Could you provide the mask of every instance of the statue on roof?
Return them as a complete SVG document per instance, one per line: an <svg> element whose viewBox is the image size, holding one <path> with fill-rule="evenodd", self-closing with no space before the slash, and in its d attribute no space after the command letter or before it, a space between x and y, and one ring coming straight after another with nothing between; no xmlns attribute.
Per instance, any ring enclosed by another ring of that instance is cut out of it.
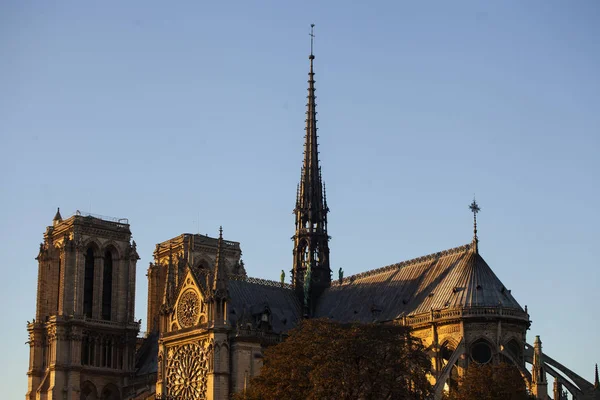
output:
<svg viewBox="0 0 600 400"><path fill-rule="evenodd" d="M309 302L310 288L311 281L312 277L312 270L310 264L308 264L308 266L305 272L304 279L304 305L307 306Z"/></svg>
<svg viewBox="0 0 600 400"><path fill-rule="evenodd" d="M285 273L283 269L281 270L280 281L282 286L284 285L285 279Z"/></svg>
<svg viewBox="0 0 600 400"><path fill-rule="evenodd" d="M340 285L341 284L343 280L344 272L342 268L340 266L338 273L338 277Z"/></svg>

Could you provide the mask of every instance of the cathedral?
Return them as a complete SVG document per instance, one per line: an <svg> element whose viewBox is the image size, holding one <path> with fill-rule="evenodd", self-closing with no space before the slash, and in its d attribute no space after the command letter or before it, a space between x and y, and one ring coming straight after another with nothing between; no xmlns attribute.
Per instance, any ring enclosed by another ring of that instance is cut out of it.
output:
<svg viewBox="0 0 600 400"><path fill-rule="evenodd" d="M30 351L26 400L115 400L130 399L227 400L233 393L243 391L250 379L260 373L265 348L285 340L286 333L304 318L328 318L335 321L407 325L424 344L432 361L431 379L437 399L453 387L469 363L510 362L518 367L535 398L561 400L569 393L572 399L600 399L600 389L597 367L593 384L544 353L539 335L528 343L527 331L531 323L529 315L491 269L479 252L476 219L479 208L474 200L470 207L474 217L474 237L465 245L344 277L341 268L332 276L327 219L329 211L318 156L314 58L310 53L304 152L294 211L295 221L291 282L287 284L283 270L280 282L248 277L241 256L240 243L225 239L221 228L217 237L185 233L157 244L147 273L148 283L147 335L138 338L142 321L134 321L136 265L139 258L128 220L107 218L78 212L64 220L58 210L42 241L37 258L39 266L35 319L27 324ZM548 388L547 375L554 377L554 387Z"/></svg>

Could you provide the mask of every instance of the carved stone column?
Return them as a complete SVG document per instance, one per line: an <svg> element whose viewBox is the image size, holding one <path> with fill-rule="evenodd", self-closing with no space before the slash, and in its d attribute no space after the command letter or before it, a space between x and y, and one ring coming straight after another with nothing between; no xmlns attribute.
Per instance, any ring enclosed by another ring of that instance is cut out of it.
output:
<svg viewBox="0 0 600 400"><path fill-rule="evenodd" d="M85 249L81 240L82 239L77 239L75 247L75 261L73 283L74 281L74 290L73 294L74 304L73 302L74 315L79 316L83 315L83 302L84 280L85 258L84 253Z"/></svg>
<svg viewBox="0 0 600 400"><path fill-rule="evenodd" d="M131 249L129 257L128 271L128 277L127 300L128 298L127 307L127 311L126 320L129 322L134 320L135 310L135 298L136 268L136 264L139 256L136 250L135 241Z"/></svg>

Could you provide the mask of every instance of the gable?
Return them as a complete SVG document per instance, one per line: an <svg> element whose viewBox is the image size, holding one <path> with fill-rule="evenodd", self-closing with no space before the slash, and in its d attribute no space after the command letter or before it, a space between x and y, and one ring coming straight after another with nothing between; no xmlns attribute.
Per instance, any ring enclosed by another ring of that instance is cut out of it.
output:
<svg viewBox="0 0 600 400"><path fill-rule="evenodd" d="M208 308L205 300L206 298L204 291L198 283L190 269L188 268L184 278L178 290L176 300L174 304L173 311L170 316L170 321L168 321L168 331L173 331L188 328L200 324L207 323L207 316Z"/></svg>

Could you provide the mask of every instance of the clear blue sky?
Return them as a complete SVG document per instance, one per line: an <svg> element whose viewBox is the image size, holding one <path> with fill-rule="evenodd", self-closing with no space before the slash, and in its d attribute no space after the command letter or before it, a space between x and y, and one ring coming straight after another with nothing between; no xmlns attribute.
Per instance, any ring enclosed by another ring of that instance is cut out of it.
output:
<svg viewBox="0 0 600 400"><path fill-rule="evenodd" d="M1 292L3 331L0 385L10 399L25 395L28 351L25 323L34 317L38 245L58 206L65 217L77 210L128 218L142 258L138 264L136 318L146 318L146 269L155 244L187 231L216 234L222 224L227 239L240 241L249 275L274 279L291 268L294 202L302 155L310 23L316 23L315 60L322 165L330 209L331 258L334 270L342 266L347 275L468 243L472 235L472 216L467 208L475 192L482 209L479 216L480 252L521 304L528 305L533 322L528 339L540 334L546 351L591 380L594 362L600 362L599 335L600 280L598 272L600 172L600 5L597 1L377 2L267 2L41 1L4 1L0 3L0 224L3 288Z"/></svg>

